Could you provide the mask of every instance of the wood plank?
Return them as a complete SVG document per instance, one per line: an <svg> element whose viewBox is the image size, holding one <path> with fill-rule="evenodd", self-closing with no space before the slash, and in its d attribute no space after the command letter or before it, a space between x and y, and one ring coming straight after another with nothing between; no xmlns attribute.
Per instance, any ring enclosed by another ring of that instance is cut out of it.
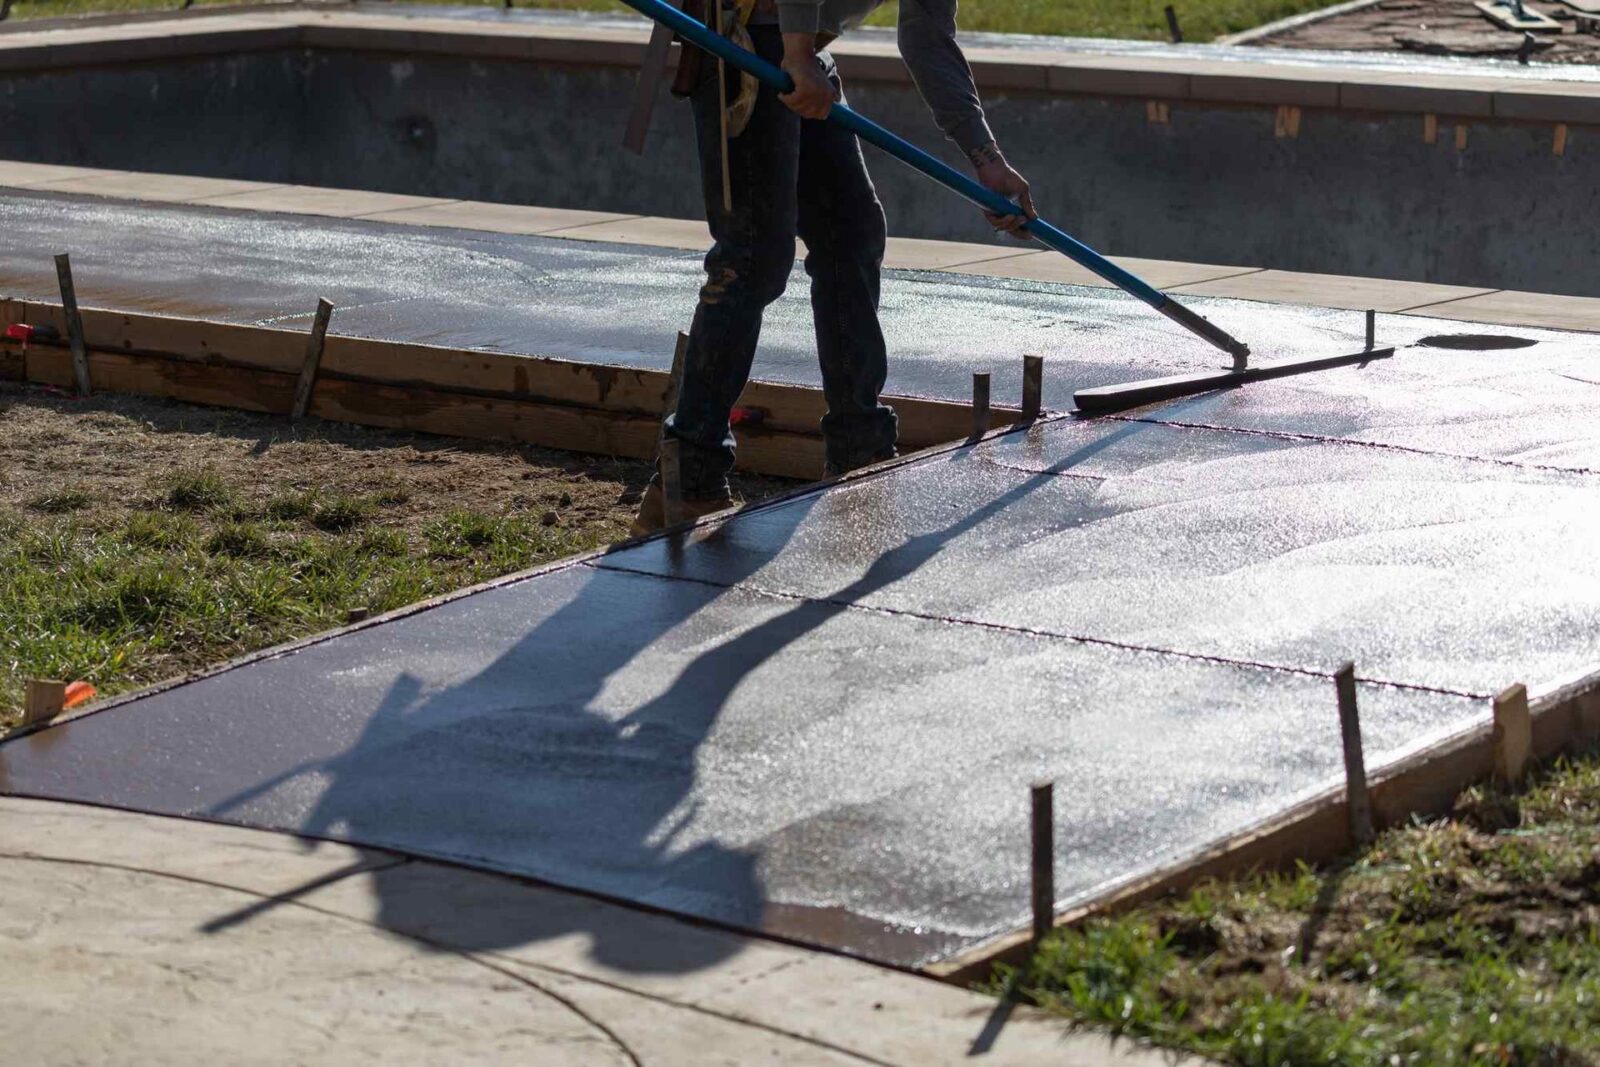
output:
<svg viewBox="0 0 1600 1067"><path fill-rule="evenodd" d="M339 381L410 392L446 393L588 409L594 412L659 419L671 381L667 372L586 364L540 357L477 352L390 341L331 336L327 338L317 386ZM183 388L201 391L194 401L262 411L262 400L249 391L265 386L253 373L296 375L304 360L305 335L300 331L207 322L184 318L84 309L85 332L91 352L249 372L229 385L224 376L189 375ZM739 429L741 468L815 478L822 464L782 455L782 449L798 440L816 441L826 402L819 388L753 381L741 396L740 405L764 411L762 424ZM972 430L972 412L968 403L893 396L885 398L899 413L903 452L966 439ZM64 329L65 321L59 305L8 300L0 304L4 314L22 321ZM40 366L24 371L30 379L62 386L54 346L35 344ZM595 434L583 433L570 444L547 433L538 444L593 451ZM990 428L1003 428L1016 421L1016 409L996 408L990 412ZM168 368L155 372L169 390L181 376L179 370ZM117 365L118 382L134 381L130 367ZM149 394L184 398L166 390Z"/></svg>
<svg viewBox="0 0 1600 1067"><path fill-rule="evenodd" d="M311 415L361 425L483 440L510 441L581 452L646 460L652 457L659 429L657 417L522 400L323 378L310 405ZM101 389L257 412L280 413L289 409L297 382L295 374L137 354L91 351L92 374ZM823 466L821 438L754 428L737 432L739 469L774 476L816 480ZM70 354L58 347L35 346L29 354L28 380L69 388L73 381Z"/></svg>

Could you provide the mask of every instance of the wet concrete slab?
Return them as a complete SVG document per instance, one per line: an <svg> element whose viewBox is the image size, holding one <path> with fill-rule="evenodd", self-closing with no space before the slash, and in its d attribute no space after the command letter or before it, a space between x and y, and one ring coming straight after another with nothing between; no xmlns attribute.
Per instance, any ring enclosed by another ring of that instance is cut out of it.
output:
<svg viewBox="0 0 1600 1067"><path fill-rule="evenodd" d="M71 250L80 301L87 306L308 328L319 296L334 301L333 333L662 369L669 367L676 331L686 328L703 276L700 253L530 236L416 227L358 219L313 218L13 192L0 195L0 293L58 301L51 255ZM889 390L912 395L965 398L975 371L992 372L995 403L1019 402L1022 353L1046 356L1045 405L1069 410L1073 389L1220 367L1228 361L1131 297L1105 289L1018 280L901 271L888 274L882 315L891 350ZM1198 297L1185 301L1252 344L1260 360L1359 350L1365 327L1360 313ZM768 312L755 372L758 379L819 385L806 278L798 265L787 293ZM1482 327L1396 315L1379 319L1382 344L1408 345L1430 334L1484 332ZM1504 330L1551 347L1580 345L1583 336L1530 329Z"/></svg>
<svg viewBox="0 0 1600 1067"><path fill-rule="evenodd" d="M1323 673L1353 659L1364 677L1487 695L1517 681L1551 681L1600 662L1600 567L1593 550L1600 484L1594 476L1345 444L1127 421L1080 421L1069 418L835 489L818 500L764 508L707 534L691 553L657 542L611 554L601 565L717 583L744 572L746 586L783 594Z"/></svg>
<svg viewBox="0 0 1600 1067"><path fill-rule="evenodd" d="M1325 679L903 616L579 565L211 677L0 746L0 790L242 823L452 860L909 965L928 962L1026 920L1028 886L1027 783L1044 776L1061 782L1058 885L1064 902L1173 858L1333 781L1341 761L1332 683ZM1483 718L1482 701L1363 684L1363 719L1374 764L1438 732Z"/></svg>
<svg viewBox="0 0 1600 1067"><path fill-rule="evenodd" d="M288 830L465 863L911 966L935 960L1023 922L1027 904L1027 782L1061 782L1058 883L1064 904L1189 853L1337 780L1341 761L1330 669L1357 661L1370 766L1487 716L1485 695L1514 680L1539 685L1595 665L1600 578L1593 556L1596 373L1589 339L1547 331L1495 329L1536 344L1492 351L1410 347L1390 361L1208 396L1092 423L1063 418L739 515L677 542L655 541L342 635L129 702L0 746L0 790ZM45 197L2 196L4 290L52 299L48 252L72 249L83 303L248 321L300 323L318 294L339 302L338 331L662 367L698 284L698 256L613 245ZM1211 356L1132 300L1097 289L896 273L886 286L885 321L896 350L894 388L960 397L973 369L993 368L1003 400L1018 352L1048 356L1047 404L1067 407L1072 388L1212 366ZM1270 357L1359 344L1359 315L1220 300L1195 302ZM796 284L768 318L761 374L814 382L804 284ZM1484 329L1385 315L1383 344Z"/></svg>

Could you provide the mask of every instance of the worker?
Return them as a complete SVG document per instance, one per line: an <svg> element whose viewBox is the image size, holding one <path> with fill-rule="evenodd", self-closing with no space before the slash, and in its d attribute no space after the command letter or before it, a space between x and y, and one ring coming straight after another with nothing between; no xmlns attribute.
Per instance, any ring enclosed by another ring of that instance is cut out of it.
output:
<svg viewBox="0 0 1600 1067"><path fill-rule="evenodd" d="M707 275L690 328L676 408L664 421L664 439L678 442L682 514L688 520L731 506L727 475L735 463L730 414L750 375L765 308L784 292L792 269L796 235L805 243L817 348L827 409L820 426L825 445L824 478L837 476L895 455L896 415L879 397L887 375L886 347L877 312L887 224L855 134L824 121L835 103L844 101L843 82L825 46L876 8L882 0L746 0L723 20L729 28L747 20L748 47L791 75L793 90L782 94L761 84L736 133L724 142L726 100L739 97L739 77L719 87L717 62L697 60L686 89L693 105L707 218L714 243L704 262ZM986 215L995 229L1017 235L1034 212L1027 181L1008 164L988 126L971 71L955 37L957 0L899 0L898 49L937 124L969 160L980 184L1020 204L1027 215ZM632 532L641 536L667 524L659 471L643 498ZM723 151L728 152L726 173L731 212L725 206ZM702 54L686 47L680 65Z"/></svg>

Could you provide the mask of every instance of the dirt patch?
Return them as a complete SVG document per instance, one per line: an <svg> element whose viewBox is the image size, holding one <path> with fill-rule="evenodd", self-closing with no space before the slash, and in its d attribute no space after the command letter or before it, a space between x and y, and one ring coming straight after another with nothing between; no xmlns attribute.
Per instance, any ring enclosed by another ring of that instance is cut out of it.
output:
<svg viewBox="0 0 1600 1067"><path fill-rule="evenodd" d="M248 505L292 490L383 498L385 525L408 531L452 508L497 513L533 511L554 516L554 523L614 540L622 539L651 471L646 463L544 449L375 430L315 420L293 425L281 418L134 397L105 395L81 400L43 389L0 387L0 507L34 509L52 496L84 494L87 498L71 510L83 521L98 522L152 504L163 473L210 468L222 474ZM793 482L752 476L735 478L736 497L751 501L791 487Z"/></svg>

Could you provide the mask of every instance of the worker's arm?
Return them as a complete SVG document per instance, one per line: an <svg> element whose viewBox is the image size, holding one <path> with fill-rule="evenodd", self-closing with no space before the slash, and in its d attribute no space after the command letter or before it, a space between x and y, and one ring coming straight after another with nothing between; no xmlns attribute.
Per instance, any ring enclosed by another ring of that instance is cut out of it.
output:
<svg viewBox="0 0 1600 1067"><path fill-rule="evenodd" d="M969 158L982 185L1020 204L1027 216L984 213L994 228L1020 236L1026 218L1037 218L1027 181L1006 161L986 121L971 69L956 39L956 0L899 0L898 48L937 124Z"/></svg>

